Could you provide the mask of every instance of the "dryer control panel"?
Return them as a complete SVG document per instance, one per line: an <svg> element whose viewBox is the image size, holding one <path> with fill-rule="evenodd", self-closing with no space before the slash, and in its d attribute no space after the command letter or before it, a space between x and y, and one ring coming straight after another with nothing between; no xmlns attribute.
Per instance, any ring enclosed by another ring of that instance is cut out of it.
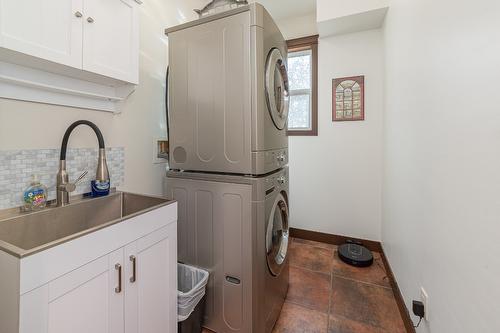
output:
<svg viewBox="0 0 500 333"><path fill-rule="evenodd" d="M280 149L276 150L268 151L265 152L265 169L270 170L276 170L285 166L288 164L288 149L286 148L284 149Z"/></svg>

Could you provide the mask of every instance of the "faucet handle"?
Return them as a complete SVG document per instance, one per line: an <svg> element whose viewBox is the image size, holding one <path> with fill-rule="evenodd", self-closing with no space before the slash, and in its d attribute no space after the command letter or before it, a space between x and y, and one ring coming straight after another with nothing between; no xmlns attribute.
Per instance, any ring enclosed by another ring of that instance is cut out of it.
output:
<svg viewBox="0 0 500 333"><path fill-rule="evenodd" d="M85 170L73 183L68 183L64 185L63 186L64 191L68 192L72 192L76 190L77 185L82 182L87 175L89 171Z"/></svg>
<svg viewBox="0 0 500 333"><path fill-rule="evenodd" d="M87 175L88 174L88 170L85 170L76 180L74 183L75 186L80 185L78 184L82 182Z"/></svg>

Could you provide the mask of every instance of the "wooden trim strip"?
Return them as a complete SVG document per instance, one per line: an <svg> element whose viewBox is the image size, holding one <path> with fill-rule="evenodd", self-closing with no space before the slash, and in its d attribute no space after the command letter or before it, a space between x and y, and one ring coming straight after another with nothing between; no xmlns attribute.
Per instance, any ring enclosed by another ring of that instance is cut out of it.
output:
<svg viewBox="0 0 500 333"><path fill-rule="evenodd" d="M413 322L410 316L409 310L407 308L403 298L402 294L395 278L391 267L384 252L383 247L381 252L380 252L383 263L386 269L387 276L388 276L391 287L395 296L396 302L397 304L406 329L407 333L416 333Z"/></svg>
<svg viewBox="0 0 500 333"><path fill-rule="evenodd" d="M319 35L314 35L310 36L289 40L287 41L287 45L289 49L292 49L304 47L309 47L313 44L318 44Z"/></svg>
<svg viewBox="0 0 500 333"><path fill-rule="evenodd" d="M401 292L380 242L338 235L312 231L294 228L290 228L290 233L291 237L331 244L338 245L344 244L348 240L361 243L370 250L381 254L382 261L386 269L387 275L397 303L399 311L404 323L407 333L416 333L411 317L404 301Z"/></svg>
<svg viewBox="0 0 500 333"><path fill-rule="evenodd" d="M290 228L290 235L293 237L320 242L337 245L341 245L347 242L348 240L361 243L367 248L372 251L377 252L382 252L382 248L380 242L344 236L312 231L293 228Z"/></svg>

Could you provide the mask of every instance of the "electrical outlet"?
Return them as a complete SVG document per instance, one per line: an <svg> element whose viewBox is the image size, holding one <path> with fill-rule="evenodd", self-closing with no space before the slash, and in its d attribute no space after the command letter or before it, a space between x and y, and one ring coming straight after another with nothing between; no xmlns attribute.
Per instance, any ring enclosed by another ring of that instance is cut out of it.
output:
<svg viewBox="0 0 500 333"><path fill-rule="evenodd" d="M423 287L421 287L420 290L420 298L422 302L424 305L424 312L425 310L424 319L427 321L429 321L429 314L430 310L429 305L429 297L427 293Z"/></svg>

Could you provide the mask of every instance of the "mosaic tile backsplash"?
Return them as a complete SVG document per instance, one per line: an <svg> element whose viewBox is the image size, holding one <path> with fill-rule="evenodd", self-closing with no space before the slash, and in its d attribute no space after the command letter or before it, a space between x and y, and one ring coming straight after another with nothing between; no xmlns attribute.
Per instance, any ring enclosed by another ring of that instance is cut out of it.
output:
<svg viewBox="0 0 500 333"><path fill-rule="evenodd" d="M0 209L12 208L22 205L22 194L31 181L33 174L37 174L41 183L47 186L50 200L55 198L56 175L58 171L60 149L37 149L35 150L16 150L0 151ZM70 181L75 181L85 170L89 171L88 175L72 194L78 194L90 192L90 181L94 179L97 166L98 152L98 148L68 148L67 155L67 170L70 177ZM106 149L106 157L111 180L111 187L118 187L124 183L124 147L112 147Z"/></svg>

